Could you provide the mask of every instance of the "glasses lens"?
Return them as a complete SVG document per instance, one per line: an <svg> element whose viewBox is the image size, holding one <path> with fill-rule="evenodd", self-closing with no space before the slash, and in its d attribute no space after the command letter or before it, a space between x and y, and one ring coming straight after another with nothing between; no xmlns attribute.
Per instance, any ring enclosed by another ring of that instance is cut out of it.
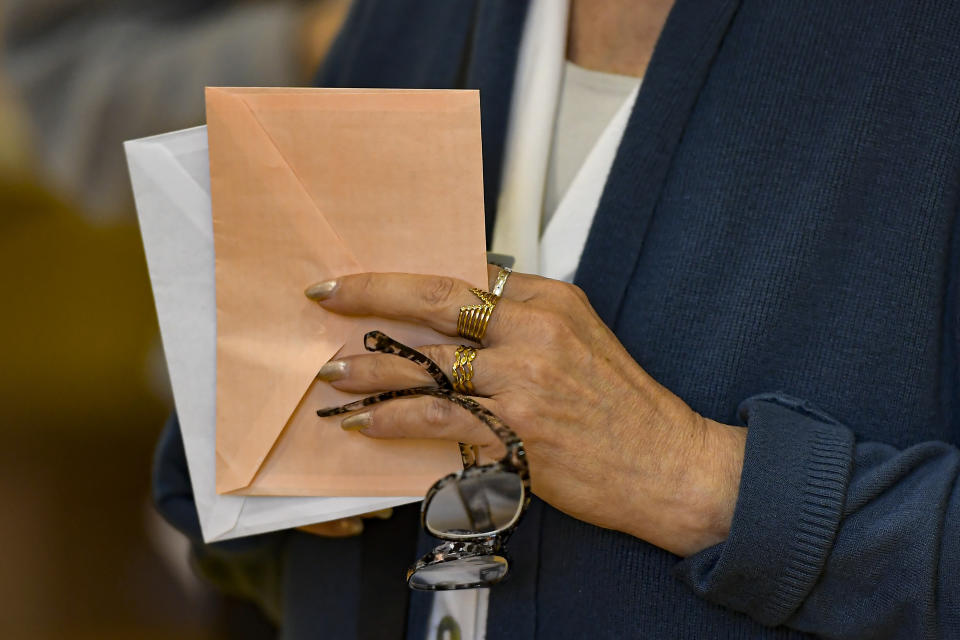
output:
<svg viewBox="0 0 960 640"><path fill-rule="evenodd" d="M476 474L469 474L448 483L433 495L425 510L424 521L429 532L435 535L488 535L511 526L519 517L523 499L523 483L517 474L504 471L493 471Z"/></svg>
<svg viewBox="0 0 960 640"><path fill-rule="evenodd" d="M504 557L493 555L482 555L443 562L418 569L409 577L409 586L414 589L427 590L446 590L489 586L501 580L508 571L508 563Z"/></svg>

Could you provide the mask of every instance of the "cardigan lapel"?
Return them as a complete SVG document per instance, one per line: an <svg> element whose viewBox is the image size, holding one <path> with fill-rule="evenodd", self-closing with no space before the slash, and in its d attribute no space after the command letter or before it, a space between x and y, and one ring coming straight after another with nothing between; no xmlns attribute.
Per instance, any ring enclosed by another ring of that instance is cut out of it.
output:
<svg viewBox="0 0 960 640"><path fill-rule="evenodd" d="M577 272L576 283L585 290L599 315L610 327L615 327L622 301L639 255L649 222L654 212L675 151L711 64L739 4L739 0L722 0L716 3L704 3L693 0L677 0L662 31L608 178Z"/></svg>
<svg viewBox="0 0 960 640"><path fill-rule="evenodd" d="M516 67L529 0L479 0L467 69L465 88L476 88L480 90L483 137L482 145L483 151L484 193L487 239L491 240L501 182L504 148Z"/></svg>
<svg viewBox="0 0 960 640"><path fill-rule="evenodd" d="M472 26L476 3L483 0L354 0L345 22L315 78L315 85L328 87L403 88L456 88L461 77L462 63L466 55L465 44Z"/></svg>

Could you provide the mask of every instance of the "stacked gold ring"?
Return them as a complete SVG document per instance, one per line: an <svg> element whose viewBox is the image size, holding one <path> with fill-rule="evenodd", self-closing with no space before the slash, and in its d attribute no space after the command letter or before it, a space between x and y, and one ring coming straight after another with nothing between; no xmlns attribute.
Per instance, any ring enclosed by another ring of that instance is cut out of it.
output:
<svg viewBox="0 0 960 640"><path fill-rule="evenodd" d="M472 364L477 355L477 350L471 347L464 345L460 345L456 350L454 356L454 362L452 368L452 384L455 391L464 394L471 394L475 391L472 379L474 372Z"/></svg>
<svg viewBox="0 0 960 640"><path fill-rule="evenodd" d="M483 304L462 306L459 311L457 331L460 336L479 343L484 338L490 318L499 298L493 294L473 287L470 291L481 300Z"/></svg>

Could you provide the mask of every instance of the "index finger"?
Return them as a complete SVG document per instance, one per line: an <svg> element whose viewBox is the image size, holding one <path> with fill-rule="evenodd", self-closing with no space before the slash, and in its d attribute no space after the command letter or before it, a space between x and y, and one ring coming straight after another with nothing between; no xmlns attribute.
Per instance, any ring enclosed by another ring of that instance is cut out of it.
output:
<svg viewBox="0 0 960 640"><path fill-rule="evenodd" d="M313 285L304 292L308 297L318 302L327 310L346 315L369 315L415 322L426 325L446 335L458 336L457 322L461 306L484 304L482 300L470 291L471 285L465 281L445 276L431 276L396 273L366 273L347 276ZM490 318L486 333L485 343L496 342L506 318L514 316L520 303L509 299L500 299Z"/></svg>

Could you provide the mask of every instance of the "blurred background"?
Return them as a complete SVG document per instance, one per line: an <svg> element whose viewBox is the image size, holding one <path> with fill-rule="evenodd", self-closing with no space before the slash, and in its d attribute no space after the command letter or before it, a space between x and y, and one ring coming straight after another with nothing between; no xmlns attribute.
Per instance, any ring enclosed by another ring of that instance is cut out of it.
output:
<svg viewBox="0 0 960 640"><path fill-rule="evenodd" d="M121 145L123 140L202 124L204 85L258 86L307 84L343 19L349 0L280 1L0 0L0 383L0 423L6 446L0 448L0 498L5 510L0 542L5 557L0 575L0 638L272 638L276 632L256 609L216 593L195 578L188 564L186 542L156 515L149 504L152 447L172 406L149 282Z"/></svg>

